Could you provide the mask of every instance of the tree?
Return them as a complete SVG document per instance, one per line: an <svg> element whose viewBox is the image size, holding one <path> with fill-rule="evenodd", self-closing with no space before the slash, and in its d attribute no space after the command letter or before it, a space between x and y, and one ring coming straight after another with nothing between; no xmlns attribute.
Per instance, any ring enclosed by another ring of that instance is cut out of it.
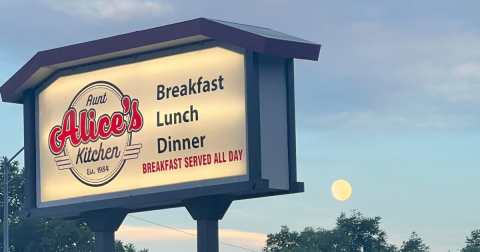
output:
<svg viewBox="0 0 480 252"><path fill-rule="evenodd" d="M338 230L315 229L310 227L306 228L300 233L291 230L284 225L279 233L267 235L267 246L262 250L266 252L300 252L321 251L338 252L347 250L342 241L344 238Z"/></svg>
<svg viewBox="0 0 480 252"><path fill-rule="evenodd" d="M121 241L120 240L116 240L115 243L115 252L148 252L149 250L147 249L137 250L133 244L131 243L125 244Z"/></svg>
<svg viewBox="0 0 480 252"><path fill-rule="evenodd" d="M43 251L76 252L93 251L94 243L93 234L84 222L78 221L68 221L45 219L34 219L36 220L20 221L11 225L10 234L10 244L12 248L11 251L19 251L26 252Z"/></svg>
<svg viewBox="0 0 480 252"><path fill-rule="evenodd" d="M24 199L24 182L23 169L20 169L18 161L13 161L8 165L9 171L9 216L10 238L10 251L34 252L35 251L70 251L74 252L93 251L93 234L88 228L84 222L78 221L63 221L47 219L38 219L25 221L19 220L19 213L23 207ZM8 160L5 156L0 159L0 178L3 182L3 177L5 165ZM3 189L1 192L0 203L3 210ZM3 238L0 244L3 250ZM3 237L3 228L0 233ZM1 218L3 223L3 214Z"/></svg>
<svg viewBox="0 0 480 252"><path fill-rule="evenodd" d="M461 249L461 252L480 252L480 231L478 228L477 230L473 230L470 235L471 236L466 237L466 247Z"/></svg>
<svg viewBox="0 0 480 252"><path fill-rule="evenodd" d="M13 161L9 166L9 216L10 238L10 251L15 252L48 252L52 251L61 252L88 252L94 250L94 235L83 221L76 220L72 221L67 221L52 219L47 219L19 220L19 214L24 205L24 182L23 169L20 170L18 161ZM121 248L114 247L116 252L149 252L145 249L137 250L131 243L124 246L122 242ZM7 158L3 156L0 160L0 180L3 181L4 168ZM0 190L0 204L3 211L3 190ZM0 246L3 251L3 239L0 239ZM0 236L3 236L3 229L0 229ZM3 214L0 218L3 224Z"/></svg>
<svg viewBox="0 0 480 252"><path fill-rule="evenodd" d="M282 250L283 249L289 249L298 248L299 246L298 239L299 241L299 233L294 231L295 232L290 232L290 229L286 226L282 226L282 227L279 233L273 234L268 234L266 244L267 242L267 247L263 250L266 252L278 252Z"/></svg>
<svg viewBox="0 0 480 252"><path fill-rule="evenodd" d="M301 232L299 242L300 247L306 249L306 251L330 251L334 252L347 251L348 248L346 243L347 237L341 232L337 228L330 230L319 228L315 229L311 228L305 228L305 230Z"/></svg>
<svg viewBox="0 0 480 252"><path fill-rule="evenodd" d="M381 217L368 218L364 216L359 212L354 210L349 217L343 212L337 220L336 226L333 230L308 228L301 232L292 231L284 225L279 233L271 234L267 235L266 247L262 250L265 252L316 252L320 251L331 252L393 252L397 251L396 247L387 243L386 233L379 228L380 221Z"/></svg>
<svg viewBox="0 0 480 252"><path fill-rule="evenodd" d="M428 252L430 251L429 246L425 245L422 240L418 235L416 232L412 232L411 236L410 237L406 242L404 241L400 249L400 252Z"/></svg>
<svg viewBox="0 0 480 252"><path fill-rule="evenodd" d="M358 210L352 210L351 215L347 216L345 213L341 213L340 217L337 218L337 228L346 238L347 246L349 252L364 251L394 251L392 246L387 243L387 237L386 232L380 229L380 223L381 217L375 216L377 217L370 218L363 216Z"/></svg>
<svg viewBox="0 0 480 252"><path fill-rule="evenodd" d="M24 194L24 184L23 169L20 169L18 161L13 160L9 165L9 213L9 223L15 223L19 221L19 217L18 214L22 208L25 195ZM4 170L5 165L8 161L7 157L0 157L0 183L3 188ZM0 191L0 204L2 211L4 207L3 200L3 189ZM3 224L3 214L1 214L0 219Z"/></svg>

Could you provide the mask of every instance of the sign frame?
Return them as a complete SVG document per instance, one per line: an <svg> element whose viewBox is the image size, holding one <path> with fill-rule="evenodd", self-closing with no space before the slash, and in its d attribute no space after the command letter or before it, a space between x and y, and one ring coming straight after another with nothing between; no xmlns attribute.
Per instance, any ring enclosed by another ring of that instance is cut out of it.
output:
<svg viewBox="0 0 480 252"><path fill-rule="evenodd" d="M246 148L247 156L247 181L176 190L99 200L87 202L37 208L37 195L38 191L37 176L38 161L36 149L37 145L36 139L37 135L36 122L38 105L36 99L40 89L51 80L52 75L42 84L34 89L27 89L24 93L23 101L24 105L25 137L25 186L26 194L25 209L19 217L26 219L41 217L51 217L69 219L81 218L83 213L95 211L113 209L122 209L131 213L152 210L180 207L185 206L184 201L191 198L205 197L219 195L226 195L237 200L303 192L305 185L301 182L297 182L296 158L294 78L294 67L293 58L277 57L273 59L283 63L285 77L286 105L288 163L288 190L273 189L269 180L262 177L262 148L261 143L262 135L260 127L261 123L260 106L261 95L260 90L260 76L263 64L261 59L264 55L244 48L245 68L245 79L247 144ZM79 73L80 69L91 69L110 62L114 64L126 64L146 60L142 58L156 52L171 50L178 47L151 51L141 54L136 54L125 57L112 59L104 62L97 62L61 71L70 71L74 74ZM205 44L213 43L227 48L231 45L212 40L183 45L181 47L205 47Z"/></svg>

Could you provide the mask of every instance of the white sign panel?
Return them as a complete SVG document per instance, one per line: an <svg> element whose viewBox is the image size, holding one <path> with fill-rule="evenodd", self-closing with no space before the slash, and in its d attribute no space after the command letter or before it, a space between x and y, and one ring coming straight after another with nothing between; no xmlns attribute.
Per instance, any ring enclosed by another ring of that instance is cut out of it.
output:
<svg viewBox="0 0 480 252"><path fill-rule="evenodd" d="M38 207L53 205L57 202L82 202L121 192L145 190L184 183L192 183L215 179L229 178L240 179L247 175L246 154L245 75L244 57L243 53L219 47L213 47L204 49L173 54L163 54L156 58L59 77L38 94L37 150L38 164Z"/></svg>

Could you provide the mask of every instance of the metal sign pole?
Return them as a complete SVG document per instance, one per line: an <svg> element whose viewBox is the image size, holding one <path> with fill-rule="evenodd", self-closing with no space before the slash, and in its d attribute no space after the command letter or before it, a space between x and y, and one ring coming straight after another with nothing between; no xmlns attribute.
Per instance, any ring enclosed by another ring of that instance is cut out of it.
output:
<svg viewBox="0 0 480 252"><path fill-rule="evenodd" d="M118 229L128 213L128 211L124 209L105 209L95 211L85 212L81 214L82 217L87 224L91 231L95 232L95 241L94 252L114 252L115 248L115 233Z"/></svg>
<svg viewBox="0 0 480 252"><path fill-rule="evenodd" d="M4 247L4 252L8 252L9 244L9 237L8 230L9 232L8 225L8 161L6 157L4 160L4 183L3 192L4 200L3 198L4 206L4 217L3 222L4 232L3 241Z"/></svg>
<svg viewBox="0 0 480 252"><path fill-rule="evenodd" d="M184 200L183 202L188 212L189 212L193 219L197 221L197 252L219 252L218 222L218 221L222 219L234 199L228 196L218 195L220 196L213 196L193 198Z"/></svg>
<svg viewBox="0 0 480 252"><path fill-rule="evenodd" d="M112 231L108 232L95 232L95 240L94 251L97 252L114 252L115 250L115 238L114 233L115 232Z"/></svg>
<svg viewBox="0 0 480 252"><path fill-rule="evenodd" d="M217 218L212 220L197 220L197 252L219 252L219 233L218 222Z"/></svg>
<svg viewBox="0 0 480 252"><path fill-rule="evenodd" d="M4 248L4 252L8 252L9 250L9 238L8 217L8 179L9 177L8 172L9 168L8 167L11 161L15 159L24 149L24 147L22 147L10 160L4 159L4 175L3 173L4 179L3 195L4 197L4 219L3 223L4 233L3 240Z"/></svg>

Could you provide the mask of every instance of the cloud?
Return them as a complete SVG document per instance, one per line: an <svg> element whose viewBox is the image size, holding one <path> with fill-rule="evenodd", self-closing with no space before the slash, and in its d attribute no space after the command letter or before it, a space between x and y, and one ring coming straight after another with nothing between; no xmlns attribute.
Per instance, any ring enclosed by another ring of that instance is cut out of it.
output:
<svg viewBox="0 0 480 252"><path fill-rule="evenodd" d="M355 20L350 22L320 26L318 32L323 37L316 40L323 44L319 67L308 80L318 85L297 85L296 95L301 98L297 99L298 119L303 125L325 129L330 128L369 130L384 132L440 130L478 128L480 124L478 114L480 110L480 52L477 48L480 37L480 30L471 28L469 24L449 20L424 17L403 17L396 20L375 21L375 18L362 21ZM381 10L375 14L382 15Z"/></svg>
<svg viewBox="0 0 480 252"><path fill-rule="evenodd" d="M453 69L455 74L458 76L465 77L471 77L480 78L480 64L476 63L465 63L467 64L462 64L457 66Z"/></svg>
<svg viewBox="0 0 480 252"><path fill-rule="evenodd" d="M465 63L454 66L449 72L438 74L448 80L443 82L438 86L438 90L444 94L448 98L452 101L457 102L463 102L465 101L477 103L480 102L480 63L471 62L469 63Z"/></svg>
<svg viewBox="0 0 480 252"><path fill-rule="evenodd" d="M476 63L461 63L451 64L435 62L425 62L417 64L413 64L398 71L397 74L398 79L417 86L419 88L423 89L426 95L440 96L450 102L457 103L480 103L480 73L480 65Z"/></svg>
<svg viewBox="0 0 480 252"><path fill-rule="evenodd" d="M421 114L417 115L411 114L397 114L386 112L341 112L339 113L311 118L310 125L317 128L332 129L348 129L363 130L386 131L404 129L422 131L426 131L448 129L462 129L474 127L478 127L479 123L473 116L467 115L461 115L429 114L425 115Z"/></svg>
<svg viewBox="0 0 480 252"><path fill-rule="evenodd" d="M67 1L61 0L45 0L44 3L52 9L90 22L94 22L103 20L114 21L122 21L137 18L141 18L158 17L173 12L174 9L172 4L165 2L134 0L71 0Z"/></svg>
<svg viewBox="0 0 480 252"><path fill-rule="evenodd" d="M447 102L479 103L480 86L479 75L480 53L477 49L480 38L480 31L469 28L467 24L424 18L406 18L396 22L353 22L329 27L329 32L333 37L331 42L326 41L322 50L321 61L325 62L320 73L334 79L340 79L344 81L352 80L351 85L369 92L375 90L382 93L377 98L384 99L385 96L395 96L398 92L422 94L426 98L433 99L440 98ZM410 103L408 99L399 102Z"/></svg>
<svg viewBox="0 0 480 252"><path fill-rule="evenodd" d="M122 225L116 233L116 237L121 240L126 242L149 241L159 241L166 240L164 241L181 240L193 240L197 237L173 230L160 227L148 226L136 226ZM247 232L236 230L224 229L220 229L219 232L220 241L226 243L242 246L254 249L261 248L265 245L266 238L265 234ZM181 231L192 234L196 234L196 230L186 229L182 229Z"/></svg>

